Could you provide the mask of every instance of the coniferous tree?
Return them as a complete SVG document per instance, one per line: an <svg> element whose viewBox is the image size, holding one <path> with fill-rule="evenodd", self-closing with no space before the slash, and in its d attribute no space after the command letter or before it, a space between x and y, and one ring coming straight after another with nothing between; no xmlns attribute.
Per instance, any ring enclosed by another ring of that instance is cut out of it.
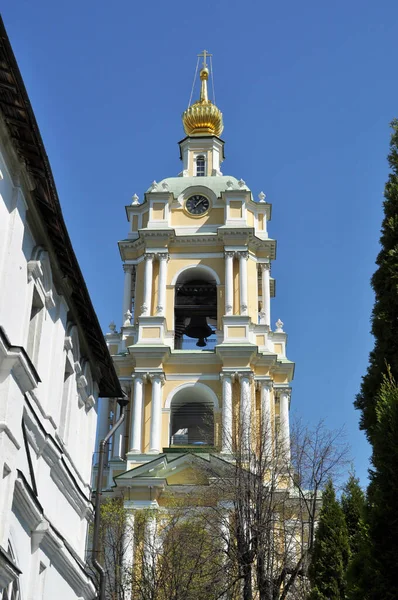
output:
<svg viewBox="0 0 398 600"><path fill-rule="evenodd" d="M373 446L372 461L373 467L370 471L370 484L368 490L369 505L368 510L369 536L373 575L371 593L369 597L373 600L396 600L398 595L397 559L398 555L398 526L397 511L398 497L398 387L390 374L384 378L376 407L376 423L373 436Z"/></svg>
<svg viewBox="0 0 398 600"><path fill-rule="evenodd" d="M365 516L366 506L366 501L364 492L359 484L359 479L352 473L344 486L341 498L341 504L343 511L347 528L350 553L352 557L358 553L361 542L361 531Z"/></svg>
<svg viewBox="0 0 398 600"><path fill-rule="evenodd" d="M346 522L350 552L350 560L347 569L346 577L347 583L347 598L350 600L365 600L366 597L364 591L369 589L370 575L370 561L368 528L365 521L366 513L366 497L355 475L351 474L343 489L341 500L341 504Z"/></svg>
<svg viewBox="0 0 398 600"><path fill-rule="evenodd" d="M398 527L395 508L398 495L398 391L394 381L398 380L398 120L394 120L391 125L393 130L388 159L391 171L385 187L384 216L380 238L381 250L377 258L378 268L372 277L372 285L375 292L375 301L372 317L372 332L375 337L375 346L370 354L368 370L363 379L360 392L354 405L362 412L360 426L364 429L372 447L372 468L370 472L371 482L368 489L368 503L359 558L354 563L358 594L351 597L375 600L398 598L398 588L396 566Z"/></svg>
<svg viewBox="0 0 398 600"><path fill-rule="evenodd" d="M376 422L376 400L388 365L395 380L398 380L398 120L394 120L391 125L393 130L390 145L390 152L388 159L391 171L385 187L384 216L382 224L380 243L381 249L376 261L378 268L374 274L371 281L375 294L375 302L371 319L372 325L371 330L375 338L374 348L370 354L368 370L362 381L360 392L356 399L355 406L362 411L360 422L361 428L365 430L368 440L372 442L373 432Z"/></svg>
<svg viewBox="0 0 398 600"><path fill-rule="evenodd" d="M333 483L329 481L323 494L323 500L309 571L309 576L312 588L308 600L342 600L346 597L345 593L346 585L345 576L350 553L349 548L348 534L343 511L336 497Z"/></svg>

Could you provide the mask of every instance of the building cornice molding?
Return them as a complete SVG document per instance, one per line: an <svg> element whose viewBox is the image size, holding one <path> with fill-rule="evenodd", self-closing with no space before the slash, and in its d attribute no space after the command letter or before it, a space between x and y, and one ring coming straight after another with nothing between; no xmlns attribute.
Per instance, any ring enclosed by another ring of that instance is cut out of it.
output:
<svg viewBox="0 0 398 600"><path fill-rule="evenodd" d="M50 468L50 475L66 499L81 518L90 518L93 511L93 507L89 497L85 495L78 483L76 478L67 465L64 458L64 454L60 446L52 435L47 433L40 422L37 418L29 403L25 403L24 412L24 421L27 437L30 444L37 455L42 457Z"/></svg>
<svg viewBox="0 0 398 600"><path fill-rule="evenodd" d="M39 376L30 358L22 346L12 345L3 328L0 325L0 369L6 376L12 373L20 389L23 394L36 388L41 381Z"/></svg>
<svg viewBox="0 0 398 600"><path fill-rule="evenodd" d="M52 526L51 522L45 515L42 507L34 495L22 472L18 470L15 484L14 501L19 511L29 527L33 535L37 532L39 545L51 558L52 562L61 573L65 579L77 595L85 600L91 600L95 594L95 588L91 579L85 570L85 565L78 555L56 529Z"/></svg>

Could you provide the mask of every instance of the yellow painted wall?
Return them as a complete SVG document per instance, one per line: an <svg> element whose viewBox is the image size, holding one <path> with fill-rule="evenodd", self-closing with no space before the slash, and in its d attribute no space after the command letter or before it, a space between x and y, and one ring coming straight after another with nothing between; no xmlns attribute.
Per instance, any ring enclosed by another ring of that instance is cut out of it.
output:
<svg viewBox="0 0 398 600"><path fill-rule="evenodd" d="M224 314L225 310L225 286L223 285L219 285L218 288L217 292L218 296L217 303L217 329L221 330L223 326L222 323L222 318Z"/></svg>
<svg viewBox="0 0 398 600"><path fill-rule="evenodd" d="M235 218L237 219L242 218L242 202L240 201L230 201L230 218Z"/></svg>
<svg viewBox="0 0 398 600"><path fill-rule="evenodd" d="M136 270L136 276L135 299L135 320L136 320L141 311L141 307L143 303L143 292L144 270L145 266L143 261L137 265Z"/></svg>
<svg viewBox="0 0 398 600"><path fill-rule="evenodd" d="M144 414L143 437L143 446L144 452L149 452L150 430L151 406L152 390L152 386L150 383L146 383L144 389Z"/></svg>
<svg viewBox="0 0 398 600"><path fill-rule="evenodd" d="M167 380L167 374L165 384L162 389L163 393L162 408L164 408L168 397L171 392L183 384L190 383L186 380L179 380L173 381ZM221 395L222 397L221 382L218 380L211 380L209 381L202 381L198 382L207 386L214 391L217 396L218 400L219 406L221 406ZM185 391L189 394L189 388ZM191 383L195 383L193 380Z"/></svg>
<svg viewBox="0 0 398 600"><path fill-rule="evenodd" d="M239 284L239 263L236 259L233 262L233 314L235 315L240 314L240 307Z"/></svg>
<svg viewBox="0 0 398 600"><path fill-rule="evenodd" d="M224 270L225 272L224 259L222 258L199 258L194 256L193 254L192 258L181 258L170 260L168 264L167 277L167 284L170 285L174 277L182 268L193 265L200 265L207 266L213 269L217 274L222 284L224 280Z"/></svg>
<svg viewBox="0 0 398 600"><path fill-rule="evenodd" d="M246 329L245 327L237 326L228 326L228 335L229 337L238 338L244 338L246 335Z"/></svg>
<svg viewBox="0 0 398 600"><path fill-rule="evenodd" d="M147 211L142 214L142 228L146 228L148 224L149 216L149 211Z"/></svg>
<svg viewBox="0 0 398 600"><path fill-rule="evenodd" d="M145 327L142 331L142 337L145 339L152 339L159 338L161 330L160 327Z"/></svg>
<svg viewBox="0 0 398 600"><path fill-rule="evenodd" d="M221 369L221 361L218 360L217 356L214 356L214 361L210 363L204 364L189 364L185 363L177 364L164 364L164 370L166 374L184 374L189 373L208 374L219 373Z"/></svg>
<svg viewBox="0 0 398 600"><path fill-rule="evenodd" d="M224 248L223 244L215 241L213 246L193 245L189 247L189 251L194 257L196 253L197 254L220 252L223 252ZM173 244L172 248L169 250L174 254L183 253L187 253L187 247L184 245L178 246L178 238Z"/></svg>
<svg viewBox="0 0 398 600"><path fill-rule="evenodd" d="M264 346L265 344L265 336L263 335L257 335L256 338L256 344L259 346Z"/></svg>
<svg viewBox="0 0 398 600"><path fill-rule="evenodd" d="M258 286L257 269L257 265L254 261L249 259L247 264L248 278L248 315L252 318L253 323L257 323L258 319Z"/></svg>
<svg viewBox="0 0 398 600"><path fill-rule="evenodd" d="M156 310L158 294L159 280L159 263L156 259L156 261L153 261L153 284L152 288L151 311L150 315L156 315Z"/></svg>
<svg viewBox="0 0 398 600"><path fill-rule="evenodd" d="M203 217L195 218L189 215L182 209L171 209L171 226L174 227L184 226L185 227L193 226L210 225L222 225L224 222L224 208L213 208L205 215Z"/></svg>
<svg viewBox="0 0 398 600"><path fill-rule="evenodd" d="M161 440L162 448L169 447L169 431L170 417L170 413L162 413L162 421L161 419L162 427Z"/></svg>
<svg viewBox="0 0 398 600"><path fill-rule="evenodd" d="M275 344L274 345L274 349L275 353L280 354L282 353L282 344L277 343Z"/></svg>
<svg viewBox="0 0 398 600"><path fill-rule="evenodd" d="M137 231L138 229L138 215L134 215L132 219L132 231Z"/></svg>
<svg viewBox="0 0 398 600"><path fill-rule="evenodd" d="M248 209L247 214L247 222L248 226L253 227L254 227L254 214L250 211Z"/></svg>
<svg viewBox="0 0 398 600"><path fill-rule="evenodd" d="M258 214L258 228L260 231L264 230L264 215L262 214Z"/></svg>
<svg viewBox="0 0 398 600"><path fill-rule="evenodd" d="M153 219L156 220L163 220L165 217L165 207L164 203L154 203L152 207L152 211Z"/></svg>

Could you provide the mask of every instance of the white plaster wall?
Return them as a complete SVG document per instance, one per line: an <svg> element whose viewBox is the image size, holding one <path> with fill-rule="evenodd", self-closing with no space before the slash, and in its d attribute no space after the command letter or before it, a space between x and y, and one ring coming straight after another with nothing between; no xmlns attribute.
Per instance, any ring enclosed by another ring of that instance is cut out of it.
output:
<svg viewBox="0 0 398 600"><path fill-rule="evenodd" d="M51 294L56 306L51 307L49 302L44 303L38 356L33 363L42 382L34 385L35 376L19 349L12 356L6 342L0 348L0 544L6 552L11 540L18 566L24 572L20 579L21 600L45 600L55 597L59 600L70 600L80 597L93 598L94 594L72 555L62 543L52 546L59 555L56 564L66 564L60 571L52 565L54 556L48 558L48 566L45 571L43 594L39 596L38 552L32 559L32 528L37 526L34 521L28 523L29 517L43 510L42 521L49 524L49 531L60 533L80 557L84 561L87 527L91 509L89 503L92 454L94 450L97 415L95 407L86 406L82 400L88 397L87 391L78 388L76 372L72 373L67 401L69 417L69 425L62 440L58 434L64 386L65 361L66 357L65 340L69 307L53 281L52 288L44 291ZM32 278L27 269L39 238L28 226L29 212L33 206L23 169L4 140L4 128L0 120L0 323L12 347L22 347L26 352L34 288L43 295L44 281L39 274ZM36 499L32 491L34 486L21 424L24 410L33 415L33 430L28 430L28 447L38 494ZM19 470L23 475L23 485L31 489L22 504L15 485ZM68 585L73 579L82 581L86 592L79 594ZM78 351L72 362L75 372L83 358ZM9 174L21 171L18 181ZM72 475L68 476L66 466Z"/></svg>

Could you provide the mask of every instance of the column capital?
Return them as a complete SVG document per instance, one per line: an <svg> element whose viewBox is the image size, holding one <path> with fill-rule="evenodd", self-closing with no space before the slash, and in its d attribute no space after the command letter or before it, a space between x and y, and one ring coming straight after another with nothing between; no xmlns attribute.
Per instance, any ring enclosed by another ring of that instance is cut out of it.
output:
<svg viewBox="0 0 398 600"><path fill-rule="evenodd" d="M269 262L265 262L267 263L259 263L260 268L262 272L265 271L271 271L271 263Z"/></svg>
<svg viewBox="0 0 398 600"><path fill-rule="evenodd" d="M153 253L149 253L145 252L144 255L144 260L147 261L153 261L153 260L155 256L155 254Z"/></svg>
<svg viewBox="0 0 398 600"><path fill-rule="evenodd" d="M148 373L147 376L148 380L152 383L157 380L159 380L162 386L164 385L165 381L165 377L164 373Z"/></svg>
<svg viewBox="0 0 398 600"><path fill-rule="evenodd" d="M233 251L224 251L224 257L227 258L234 258L235 254L235 252Z"/></svg>
<svg viewBox="0 0 398 600"><path fill-rule="evenodd" d="M234 374L236 380L240 382L241 384L242 380L243 379L248 379L250 383L253 381L254 381L254 373L251 371L236 371Z"/></svg>
<svg viewBox="0 0 398 600"><path fill-rule="evenodd" d="M168 262L170 257L168 252L161 252L157 254L159 262L160 261L164 261Z"/></svg>
<svg viewBox="0 0 398 600"><path fill-rule="evenodd" d="M249 252L246 250L242 251L238 251L236 252L237 256L241 259L248 260L249 256Z"/></svg>
<svg viewBox="0 0 398 600"><path fill-rule="evenodd" d="M235 376L235 373L231 372L221 372L220 375L220 380L222 381L228 378L228 379L232 380L230 381L232 382Z"/></svg>
<svg viewBox="0 0 398 600"><path fill-rule="evenodd" d="M255 377L255 381L259 390L263 388L269 391L271 391L274 385L273 381L271 379L259 378Z"/></svg>
<svg viewBox="0 0 398 600"><path fill-rule="evenodd" d="M141 380L141 382L145 382L147 378L147 373L143 373L139 372L140 373L132 373L131 377L133 381L137 381Z"/></svg>
<svg viewBox="0 0 398 600"><path fill-rule="evenodd" d="M129 273L132 274L135 269L135 265L131 264L125 264L124 262L123 267L123 269L125 273Z"/></svg>
<svg viewBox="0 0 398 600"><path fill-rule="evenodd" d="M280 400L281 396L284 395L290 400L291 396L292 388L288 386L286 387L275 387L274 389L275 395L277 400Z"/></svg>

